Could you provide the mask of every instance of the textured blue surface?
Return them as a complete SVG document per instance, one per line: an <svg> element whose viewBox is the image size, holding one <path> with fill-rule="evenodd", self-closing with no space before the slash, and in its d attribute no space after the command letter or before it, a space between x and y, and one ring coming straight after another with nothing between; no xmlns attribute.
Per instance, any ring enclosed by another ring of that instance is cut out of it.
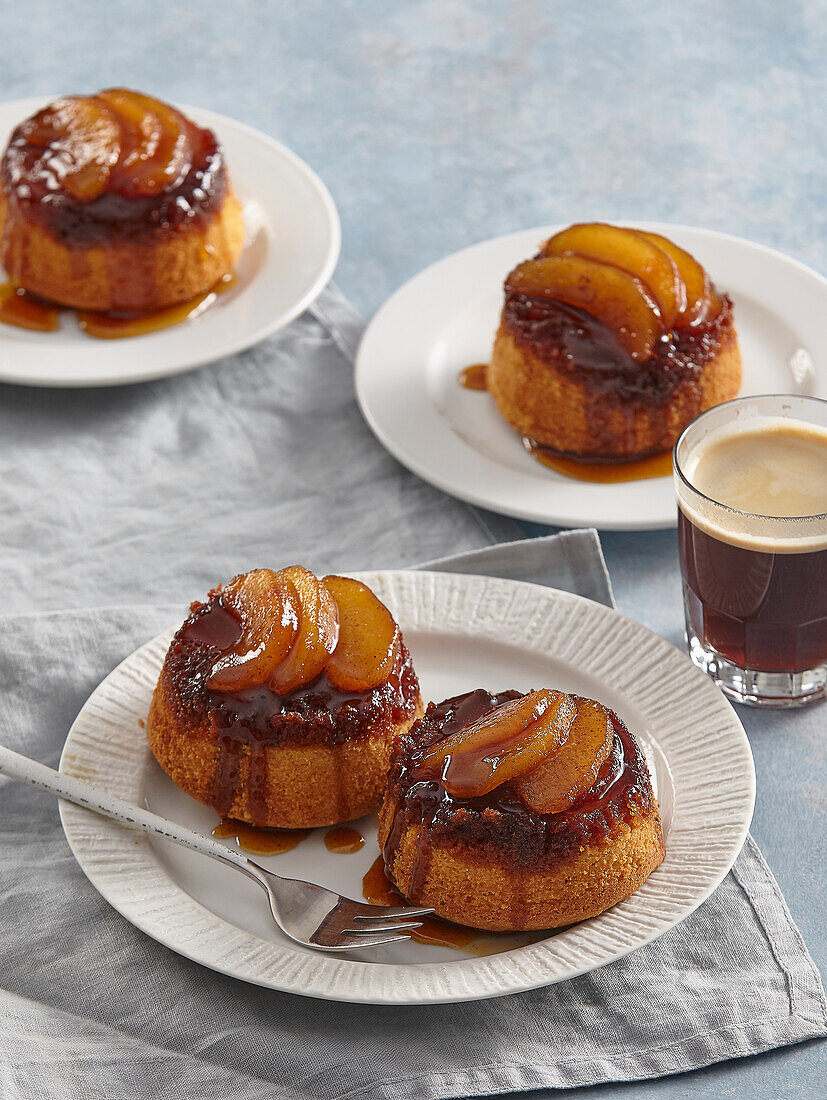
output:
<svg viewBox="0 0 827 1100"><path fill-rule="evenodd" d="M824 108L827 104L827 10L820 0L670 3L642 0L633 5L594 0L586 4L441 0L390 4L380 0L179 3L30 0L24 5L2 0L0 99L125 84L225 113L269 132L299 152L327 181L343 215L344 247L336 281L356 305L368 315L407 277L452 250L496 234L547 222L594 218L661 219L728 231L778 248L822 270L826 269ZM757 761L758 799L753 828L808 945L823 970L827 956L824 917L826 705L797 715L742 713ZM816 1042L677 1078L599 1090L604 1096L824 1096L825 1045ZM674 534L607 534L604 547L621 609L678 643L682 620Z"/></svg>

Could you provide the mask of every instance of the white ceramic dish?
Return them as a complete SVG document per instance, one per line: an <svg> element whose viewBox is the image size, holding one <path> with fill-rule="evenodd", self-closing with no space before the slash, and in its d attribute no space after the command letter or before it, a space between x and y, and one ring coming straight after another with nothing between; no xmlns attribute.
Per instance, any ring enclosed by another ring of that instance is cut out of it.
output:
<svg viewBox="0 0 827 1100"><path fill-rule="evenodd" d="M748 742L735 712L705 675L671 645L638 624L601 605L557 590L499 579L418 572L359 574L395 613L412 652L425 699L440 699L481 685L493 690L554 685L600 699L620 713L646 751L661 807L667 850L666 860L635 895L600 916L528 946L481 958L415 943L393 945L362 954L323 955L294 945L271 924L263 894L240 874L196 853L132 832L76 806L60 804L64 830L78 862L99 892L133 924L179 953L226 974L275 989L345 1001L392 1004L434 1003L491 997L554 983L605 964L656 938L686 917L716 888L734 862L746 835L754 806L754 767ZM60 769L105 786L109 791L207 834L216 823L216 814L179 791L150 756L142 726L172 631L138 649L105 679L82 709L67 738ZM359 899L363 874L378 855L374 819L359 823L368 842L356 856L328 853L321 828L289 853L261 859L276 871L311 879Z"/></svg>
<svg viewBox="0 0 827 1100"><path fill-rule="evenodd" d="M200 313L175 326L146 335L114 340L90 339L79 329L73 312L62 313L60 330L50 333L35 333L0 323L0 381L39 386L81 387L128 384L176 374L243 350L286 325L312 303L330 279L339 256L341 235L338 213L329 192L317 175L294 153L265 134L220 115L196 108L182 107L193 120L214 130L224 145L232 183L242 203L247 232L246 247L236 268L237 282ZM0 151L16 125L51 100L42 98L0 103Z"/></svg>
<svg viewBox="0 0 827 1100"><path fill-rule="evenodd" d="M491 396L462 388L457 381L460 370L469 364L488 361L501 310L503 280L513 265L535 253L539 243L561 227L550 225L491 239L447 257L412 278L383 305L367 328L357 358L356 387L363 414L380 441L403 464L444 491L482 507L526 520L566 526L592 525L606 529L630 530L666 528L676 524L674 495L670 477L604 485L571 480L542 466L525 451L518 436L497 412ZM794 392L827 398L827 335L821 320L827 310L827 279L778 252L744 240L700 229L630 220L626 223L665 234L698 258L719 286L732 296L745 373L741 393ZM799 355L795 372L789 365L798 348L809 354L817 370L799 370L806 361Z"/></svg>

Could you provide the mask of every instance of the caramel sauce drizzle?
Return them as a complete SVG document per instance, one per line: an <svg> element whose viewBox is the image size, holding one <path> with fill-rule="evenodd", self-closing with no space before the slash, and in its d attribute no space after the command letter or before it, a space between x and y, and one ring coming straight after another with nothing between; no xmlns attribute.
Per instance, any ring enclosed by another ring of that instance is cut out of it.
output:
<svg viewBox="0 0 827 1100"><path fill-rule="evenodd" d="M220 295L231 289L237 280L235 275L228 273L211 290L185 302L155 311L127 313L81 310L76 311L78 326L86 335L100 339L126 338L150 333L174 326L203 313ZM60 313L69 308L43 300L10 283L0 284L0 322L32 331L49 332L58 330Z"/></svg>
<svg viewBox="0 0 827 1100"><path fill-rule="evenodd" d="M326 848L330 851L339 854L351 854L360 850L365 845L365 839L359 831L349 826L335 826L326 832L324 840Z"/></svg>
<svg viewBox="0 0 827 1100"><path fill-rule="evenodd" d="M212 831L212 835L217 838L233 837L240 848L253 854L266 855L282 854L293 849L311 833L312 829L283 829L254 826L229 817L223 817L219 824Z"/></svg>

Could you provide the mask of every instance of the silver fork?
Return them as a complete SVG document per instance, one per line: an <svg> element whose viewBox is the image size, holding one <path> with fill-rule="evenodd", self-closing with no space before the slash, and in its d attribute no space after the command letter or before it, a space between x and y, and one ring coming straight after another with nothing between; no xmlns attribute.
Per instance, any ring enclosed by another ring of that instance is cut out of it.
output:
<svg viewBox="0 0 827 1100"><path fill-rule="evenodd" d="M407 933L421 925L419 918L434 911L429 908L376 906L352 900L330 890L301 880L282 877L266 869L235 850L110 794L81 779L64 774L0 745L0 773L15 781L26 782L74 804L112 819L128 827L158 835L244 871L266 891L272 915L277 925L293 940L308 947L324 951L363 949L409 938Z"/></svg>

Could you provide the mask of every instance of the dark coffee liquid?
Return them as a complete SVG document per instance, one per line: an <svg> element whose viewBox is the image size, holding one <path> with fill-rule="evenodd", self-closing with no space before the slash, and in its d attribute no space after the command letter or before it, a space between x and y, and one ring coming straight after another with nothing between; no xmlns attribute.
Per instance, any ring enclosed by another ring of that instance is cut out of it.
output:
<svg viewBox="0 0 827 1100"><path fill-rule="evenodd" d="M678 509L679 548L689 626L702 641L742 668L767 672L802 672L827 661L827 547L805 553L778 554L745 548L719 540L697 526Z"/></svg>

